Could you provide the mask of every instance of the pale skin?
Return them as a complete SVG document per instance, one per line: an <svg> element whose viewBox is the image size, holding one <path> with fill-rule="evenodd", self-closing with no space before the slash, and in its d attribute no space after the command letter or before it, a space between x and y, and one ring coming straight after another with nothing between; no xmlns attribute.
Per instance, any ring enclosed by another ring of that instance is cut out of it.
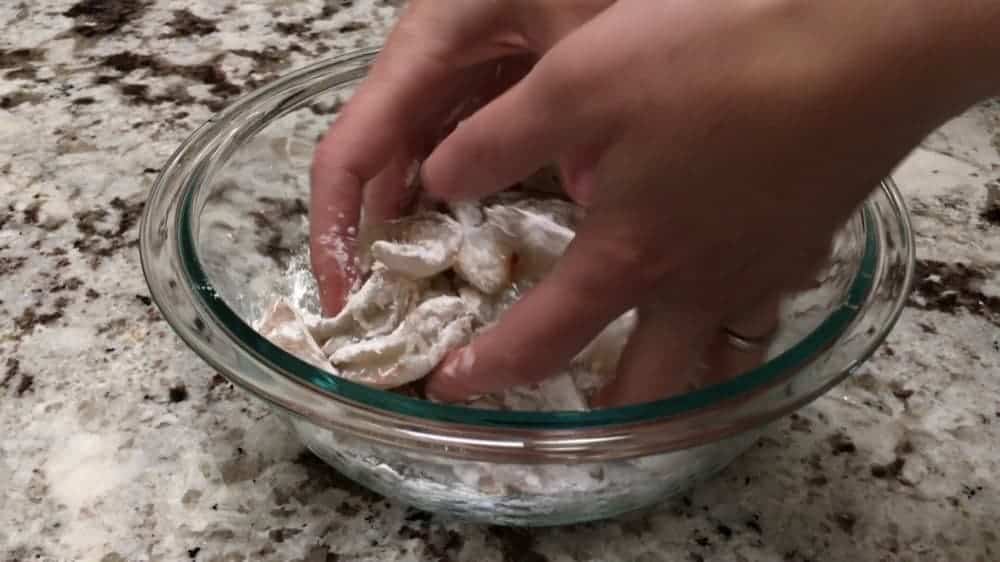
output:
<svg viewBox="0 0 1000 562"><path fill-rule="evenodd" d="M408 174L419 160L422 189L442 200L475 199L507 188L549 162L558 162L568 196L588 209L574 241L550 275L469 346L476 361L459 361L459 349L430 376L427 391L437 399L453 401L543 379L567 363L609 322L628 309L638 308L640 322L625 351L616 379L596 400L602 406L642 402L688 389L700 359L716 379L733 375L760 361L759 354L737 352L725 345L724 330L755 337L774 330L776 301L806 281L834 232L891 169L933 128L974 102L1000 92L999 2L993 0L939 1L673 0L412 0L365 82L318 146L314 159L311 215L313 266L327 313L339 310L356 273L319 243L324 234L354 232L363 206L367 220L398 217L412 198ZM452 115L460 99L476 101Z"/></svg>

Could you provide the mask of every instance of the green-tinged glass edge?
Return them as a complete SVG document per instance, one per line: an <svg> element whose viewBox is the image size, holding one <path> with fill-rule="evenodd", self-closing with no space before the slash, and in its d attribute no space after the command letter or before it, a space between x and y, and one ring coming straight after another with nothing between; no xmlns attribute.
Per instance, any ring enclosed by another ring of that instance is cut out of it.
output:
<svg viewBox="0 0 1000 562"><path fill-rule="evenodd" d="M185 275L196 296L242 348L279 372L336 397L378 409L434 421L489 427L554 430L629 424L685 414L757 389L799 368L838 339L855 319L873 288L880 244L876 219L872 210L866 205L862 206L862 219L865 235L865 246L860 266L843 303L805 338L770 361L738 377L706 388L648 403L586 412L521 412L482 410L460 406L439 404L372 388L338 378L288 353L259 334L228 306L212 286L198 258L191 218L193 213L195 186L186 185L178 216L178 248Z"/></svg>

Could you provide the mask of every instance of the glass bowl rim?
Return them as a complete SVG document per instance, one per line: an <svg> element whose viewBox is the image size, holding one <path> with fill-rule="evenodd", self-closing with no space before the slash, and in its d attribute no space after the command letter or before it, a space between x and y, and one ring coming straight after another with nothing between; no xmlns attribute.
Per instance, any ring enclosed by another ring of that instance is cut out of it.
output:
<svg viewBox="0 0 1000 562"><path fill-rule="evenodd" d="M863 304L874 290L874 272L881 250L875 231L875 218L867 203L860 208L866 237L861 263L848 291L846 300L828 315L813 331L776 357L748 372L727 381L680 395L642 404L584 412L519 412L480 410L455 405L439 404L371 388L335 377L301 360L270 342L242 320L214 290L199 260L193 219L195 201L199 186L206 178L187 177L185 182L177 222L179 259L186 277L185 287L210 312L211 320L221 326L230 337L226 345L234 345L264 364L273 372L295 381L337 403L344 403L409 418L438 423L495 428L558 430L602 427L641 423L693 413L769 387L805 367L814 357L833 346L864 310ZM282 116L308 103L313 98L301 99L294 105L286 105L279 114L259 111L260 107L297 91L318 78L335 76L342 65L371 59L378 51L378 47L352 52L313 64L291 73L239 99L196 131L185 141L162 171L154 189L168 176L179 172L179 165L188 155L184 150L210 138L232 137L229 125L238 117L265 114L266 119L255 133ZM897 309L884 324L865 351L853 360L854 366L865 360L881 342L898 317L903 304L897 303ZM881 190L894 201L900 198L891 178L881 182ZM912 236L905 212L899 218L905 233Z"/></svg>

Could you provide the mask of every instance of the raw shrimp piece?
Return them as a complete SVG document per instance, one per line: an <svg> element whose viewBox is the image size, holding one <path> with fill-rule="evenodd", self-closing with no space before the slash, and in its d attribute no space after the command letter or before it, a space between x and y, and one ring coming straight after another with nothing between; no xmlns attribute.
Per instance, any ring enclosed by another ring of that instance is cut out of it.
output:
<svg viewBox="0 0 1000 562"><path fill-rule="evenodd" d="M324 342L324 350L329 354L331 346L337 344L344 339L353 339L387 334L395 330L420 299L421 287L420 283L388 270L383 267L375 267L367 280L358 291L350 296L343 310L336 317L319 319L310 326L311 333L317 341Z"/></svg>
<svg viewBox="0 0 1000 562"><path fill-rule="evenodd" d="M572 241L575 206L563 200L528 196L523 191L489 197L486 203L451 203L447 213L426 210L392 223L371 225L360 232L358 252L369 276L351 295L343 311L335 317L318 320L310 328L323 353L341 377L374 387L414 391L420 387L408 384L429 374L449 352L467 343L474 333L496 322L500 316L549 271ZM628 313L611 324L556 377L543 382L469 400L467 406L489 409L532 411L586 411L590 396L612 379L623 347L636 319L634 313Z"/></svg>
<svg viewBox="0 0 1000 562"><path fill-rule="evenodd" d="M482 209L476 203L462 202L448 206L462 228L462 242L454 264L455 273L478 290L488 294L496 294L509 284L512 262L513 249L503 239L503 233L493 224L486 222Z"/></svg>
<svg viewBox="0 0 1000 562"><path fill-rule="evenodd" d="M486 209L487 221L496 225L505 236L506 242L512 247L518 258L512 277L514 284L534 283L547 273L563 254L575 235L571 229L559 224L551 218L543 214L503 205L494 205Z"/></svg>
<svg viewBox="0 0 1000 562"><path fill-rule="evenodd" d="M548 218L559 225L573 230L582 218L582 208L563 199L551 198L524 198L508 203L511 207Z"/></svg>
<svg viewBox="0 0 1000 562"><path fill-rule="evenodd" d="M588 405L583 395L576 386L573 379L567 374L563 373L534 385L511 388L502 394L501 399L506 409L517 411L588 411Z"/></svg>
<svg viewBox="0 0 1000 562"><path fill-rule="evenodd" d="M370 248L372 257L390 269L414 279L428 278L449 269L454 263L462 243L462 229L458 222L444 214L435 212L425 212L390 223L385 230L389 239L375 241Z"/></svg>
<svg viewBox="0 0 1000 562"><path fill-rule="evenodd" d="M466 202L455 202L449 204L449 210L462 227L467 228L473 228L481 225L484 221L484 216L481 208L478 203L465 201Z"/></svg>
<svg viewBox="0 0 1000 562"><path fill-rule="evenodd" d="M588 398L614 378L620 358L626 343L637 322L637 313L633 310L620 316L610 324L575 357L572 362L572 375L576 385Z"/></svg>
<svg viewBox="0 0 1000 562"><path fill-rule="evenodd" d="M472 317L465 304L460 298L449 296L440 296L425 301L414 309L392 333L364 340L335 350L329 359L339 369L342 377L363 384L379 388L392 388L417 380L428 374L444 357L447 352L466 343L472 333Z"/></svg>
<svg viewBox="0 0 1000 562"><path fill-rule="evenodd" d="M486 325L492 323L497 317L496 302L488 296L473 287L463 286L458 289L459 296L463 301L470 312L480 325Z"/></svg>
<svg viewBox="0 0 1000 562"><path fill-rule="evenodd" d="M488 221L496 224L518 250L526 250L532 253L555 259L563 254L574 236L574 232L567 227L561 225L551 217L546 214L510 206L497 205L486 208L486 212Z"/></svg>
<svg viewBox="0 0 1000 562"><path fill-rule="evenodd" d="M510 284L513 254L513 249L506 243L502 234L496 226L486 222L481 226L466 230L454 267L456 274L479 290L487 294L497 294Z"/></svg>
<svg viewBox="0 0 1000 562"><path fill-rule="evenodd" d="M280 297L265 314L257 327L257 331L275 345L296 356L302 360L327 371L336 374L331 365L308 329L305 322L298 312L292 307L286 299Z"/></svg>

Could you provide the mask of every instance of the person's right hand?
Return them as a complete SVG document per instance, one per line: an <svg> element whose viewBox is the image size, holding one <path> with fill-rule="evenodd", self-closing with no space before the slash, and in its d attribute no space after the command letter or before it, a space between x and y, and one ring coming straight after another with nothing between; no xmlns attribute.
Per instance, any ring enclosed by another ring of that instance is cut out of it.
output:
<svg viewBox="0 0 1000 562"><path fill-rule="evenodd" d="M640 323L628 344L615 381L600 399L608 405L642 402L686 389L699 358L707 356L711 373L726 377L749 366L725 334L764 336L774 328L774 306L780 295L803 281L835 231L892 166L935 125L998 85L959 66L996 56L994 43L955 40L956 33L1000 23L1000 11L984 0L974 15L920 0L807 2L784 0L561 2L523 0L506 2L442 2L415 2L398 27L367 81L316 151L312 205L313 261L328 310L338 308L353 273L342 268L323 241L356 225L364 192L366 212L377 218L392 216L405 200L407 166L432 148L421 171L423 188L442 199L476 198L502 190L548 162L559 161L568 194L588 209L575 239L552 273L466 348L447 360L429 382L428 392L440 399L457 400L540 380L562 367L614 317L637 307ZM459 126L436 145L436 127L471 81L485 94ZM513 56L516 69L481 90L481 79Z"/></svg>

